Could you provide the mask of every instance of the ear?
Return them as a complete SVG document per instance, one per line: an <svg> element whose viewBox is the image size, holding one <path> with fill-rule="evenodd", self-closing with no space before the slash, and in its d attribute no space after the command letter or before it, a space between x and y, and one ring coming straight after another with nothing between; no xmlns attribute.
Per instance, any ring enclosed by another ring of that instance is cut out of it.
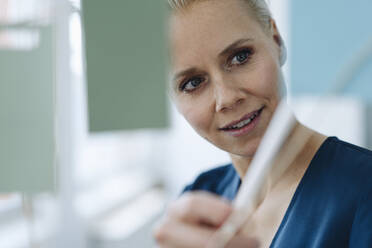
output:
<svg viewBox="0 0 372 248"><path fill-rule="evenodd" d="M287 51L283 40L279 32L275 22L272 18L270 21L270 24L271 34L274 41L278 46L280 50L279 51L279 61L281 66L283 66L286 61L287 55Z"/></svg>

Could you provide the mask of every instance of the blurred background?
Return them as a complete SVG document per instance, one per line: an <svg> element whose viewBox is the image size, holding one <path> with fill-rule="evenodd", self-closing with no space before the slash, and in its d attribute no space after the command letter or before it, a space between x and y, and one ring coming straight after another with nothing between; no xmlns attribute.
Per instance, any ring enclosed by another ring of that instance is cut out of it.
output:
<svg viewBox="0 0 372 248"><path fill-rule="evenodd" d="M114 1L84 0L0 0L0 248L35 248L74 247L79 248L154 247L151 230L168 202L178 196L183 187L203 170L229 162L228 156L199 137L177 112L166 95L167 69L167 44L164 27L167 11L165 1L141 0ZM372 17L372 2L368 0L295 1L291 0L271 0L269 4L288 49L288 59L284 69L291 104L298 118L314 129L364 147L372 148ZM309 120L303 115L316 104L320 106ZM317 98L333 88L343 89L325 98Z"/></svg>

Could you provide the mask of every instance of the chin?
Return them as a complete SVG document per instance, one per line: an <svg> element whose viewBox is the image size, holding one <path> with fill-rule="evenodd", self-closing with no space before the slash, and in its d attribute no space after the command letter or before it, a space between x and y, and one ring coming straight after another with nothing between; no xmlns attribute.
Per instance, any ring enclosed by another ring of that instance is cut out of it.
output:
<svg viewBox="0 0 372 248"><path fill-rule="evenodd" d="M259 146L251 146L245 149L240 149L233 153L236 155L249 158L253 158L258 147Z"/></svg>
<svg viewBox="0 0 372 248"><path fill-rule="evenodd" d="M255 139L257 140L252 140L247 144L239 145L241 144L235 144L228 147L219 147L232 155L234 155L248 158L252 158L255 154L256 150L257 150L261 139Z"/></svg>
<svg viewBox="0 0 372 248"><path fill-rule="evenodd" d="M253 157L255 154L260 144L262 137L263 136L260 136L248 142L244 147L244 149L242 149L242 153L241 156Z"/></svg>

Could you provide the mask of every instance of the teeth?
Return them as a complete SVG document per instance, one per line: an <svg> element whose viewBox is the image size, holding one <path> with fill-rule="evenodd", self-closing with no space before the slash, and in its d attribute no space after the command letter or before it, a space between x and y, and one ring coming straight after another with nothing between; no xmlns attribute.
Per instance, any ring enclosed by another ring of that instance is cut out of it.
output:
<svg viewBox="0 0 372 248"><path fill-rule="evenodd" d="M231 127L234 128L240 128L250 123L251 121L251 119L246 119L248 120L245 120Z"/></svg>
<svg viewBox="0 0 372 248"><path fill-rule="evenodd" d="M231 129L237 129L242 127L250 123L257 115L257 113L256 113L249 118L249 119L242 121L235 125L230 128Z"/></svg>

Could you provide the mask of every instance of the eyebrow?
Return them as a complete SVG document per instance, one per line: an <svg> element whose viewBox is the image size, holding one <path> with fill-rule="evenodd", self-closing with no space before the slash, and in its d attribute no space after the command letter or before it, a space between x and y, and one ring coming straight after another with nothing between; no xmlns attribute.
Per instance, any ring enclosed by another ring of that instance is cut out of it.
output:
<svg viewBox="0 0 372 248"><path fill-rule="evenodd" d="M193 74L198 72L199 71L196 67L192 67L190 68L179 72L175 75L173 80L175 81L179 78L189 74Z"/></svg>
<svg viewBox="0 0 372 248"><path fill-rule="evenodd" d="M242 38L244 39L239 39L235 41L229 45L222 51L218 54L218 57L221 57L232 52L236 47L246 42L250 42L254 40L250 38ZM173 81L175 81L179 78L184 76L188 74L192 74L197 72L199 71L196 67L192 67L185 70L183 70L175 74Z"/></svg>
<svg viewBox="0 0 372 248"><path fill-rule="evenodd" d="M221 57L232 52L235 48L244 43L248 42L252 42L254 40L250 38L245 38L243 39L239 39L229 45L221 52L220 52L218 56Z"/></svg>

